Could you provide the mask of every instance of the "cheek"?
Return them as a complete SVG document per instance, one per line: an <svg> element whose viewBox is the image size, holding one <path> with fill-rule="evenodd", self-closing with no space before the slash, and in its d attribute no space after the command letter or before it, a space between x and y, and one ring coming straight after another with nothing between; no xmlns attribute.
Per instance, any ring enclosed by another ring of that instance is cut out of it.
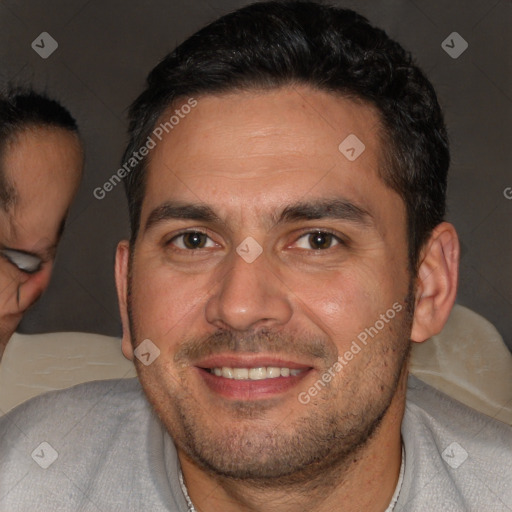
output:
<svg viewBox="0 0 512 512"><path fill-rule="evenodd" d="M132 285L132 310L137 338L144 339L149 338L159 347L167 345L170 340L190 335L193 328L200 324L201 314L204 308L206 288L202 286L197 277L178 275L164 268L152 269L145 265L140 268L134 269Z"/></svg>
<svg viewBox="0 0 512 512"><path fill-rule="evenodd" d="M40 285L43 291L47 288L50 282L53 270L53 262L48 264L47 264L46 268L42 271L41 276Z"/></svg>
<svg viewBox="0 0 512 512"><path fill-rule="evenodd" d="M299 275L290 273L287 277L287 283L299 314L329 337L336 346L339 354L345 353L350 347L353 341L367 336L368 329L373 331L376 321L381 328L381 316L398 302L402 304L407 287L403 276L398 278L384 265L359 265L336 270L323 274L304 274ZM379 329L380 334L386 332L390 325L386 324L385 329Z"/></svg>
<svg viewBox="0 0 512 512"><path fill-rule="evenodd" d="M315 323L319 324L331 335L349 334L368 318L373 318L385 302L385 297L377 278L374 273L346 269L342 271L334 271L323 274L314 274L289 275L287 281L288 287L298 307Z"/></svg>

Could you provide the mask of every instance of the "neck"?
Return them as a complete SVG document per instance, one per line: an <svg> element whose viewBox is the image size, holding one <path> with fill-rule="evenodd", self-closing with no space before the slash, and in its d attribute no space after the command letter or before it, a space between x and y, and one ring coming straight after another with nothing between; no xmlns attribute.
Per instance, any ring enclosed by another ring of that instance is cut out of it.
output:
<svg viewBox="0 0 512 512"><path fill-rule="evenodd" d="M306 482L292 483L285 488L266 486L265 488L243 481L220 477L197 467L182 451L178 451L185 482L190 498L196 509L205 512L238 512L243 509L252 512L267 512L270 506L274 512L290 512L298 510L307 510L313 512L324 512L338 510L345 512L354 512L362 510L369 512L384 512L390 503L398 481L401 462L401 440L400 429L404 411L408 370L404 368L397 391L389 408L373 436L355 453L327 470L323 469L320 473Z"/></svg>

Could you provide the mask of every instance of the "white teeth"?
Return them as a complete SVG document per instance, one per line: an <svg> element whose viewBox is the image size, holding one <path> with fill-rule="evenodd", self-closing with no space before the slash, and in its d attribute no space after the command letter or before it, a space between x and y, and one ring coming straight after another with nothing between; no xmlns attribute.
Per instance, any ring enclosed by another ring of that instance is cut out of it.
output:
<svg viewBox="0 0 512 512"><path fill-rule="evenodd" d="M254 380L260 380L265 379L267 375L267 371L265 367L260 367L256 368L251 368L249 371L249 379Z"/></svg>
<svg viewBox="0 0 512 512"><path fill-rule="evenodd" d="M238 380L259 380L271 378L297 376L305 370L300 369L296 369L273 367L262 367L244 368L218 367L211 369L211 372L220 377Z"/></svg>
<svg viewBox="0 0 512 512"><path fill-rule="evenodd" d="M267 378L273 378L278 377L281 375L281 371L279 367L267 367Z"/></svg>
<svg viewBox="0 0 512 512"><path fill-rule="evenodd" d="M246 368L233 368L233 378L239 380L245 380L249 379L249 370Z"/></svg>
<svg viewBox="0 0 512 512"><path fill-rule="evenodd" d="M226 367L222 367L222 376L226 378L234 378L233 376L233 372L232 368Z"/></svg>

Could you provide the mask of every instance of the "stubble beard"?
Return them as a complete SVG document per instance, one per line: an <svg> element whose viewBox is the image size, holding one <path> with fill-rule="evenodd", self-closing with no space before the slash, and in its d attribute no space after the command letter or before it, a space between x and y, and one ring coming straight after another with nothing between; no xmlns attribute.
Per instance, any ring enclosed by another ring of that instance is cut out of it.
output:
<svg viewBox="0 0 512 512"><path fill-rule="evenodd" d="M319 392L319 396L303 407L301 414L289 420L285 409L281 421L272 424L265 420L266 409L280 407L274 402L232 402L216 415L208 414L194 397L194 390L188 386L186 378L172 377L172 363L167 367L157 360L148 368L136 361L138 375L147 397L178 449L196 465L215 477L243 482L255 488L280 488L304 486L304 492L333 485L333 480L339 480L357 459L359 453L376 433L392 402L405 371L410 351L410 336L413 313L413 291L409 288L402 319L396 317L393 324L363 350L373 351L366 365L350 364L341 371L337 382ZM132 313L131 292L128 296L128 310L132 339L139 339ZM216 421L223 416L230 418L220 423ZM356 373L363 368L363 375Z"/></svg>

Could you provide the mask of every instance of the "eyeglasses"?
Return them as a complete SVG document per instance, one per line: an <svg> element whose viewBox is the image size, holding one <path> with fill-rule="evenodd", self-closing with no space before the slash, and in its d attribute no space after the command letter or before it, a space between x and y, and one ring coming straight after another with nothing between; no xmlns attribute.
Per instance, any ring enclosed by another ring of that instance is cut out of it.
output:
<svg viewBox="0 0 512 512"><path fill-rule="evenodd" d="M9 262L21 271L26 273L31 274L38 272L41 268L43 260L37 256L33 254L18 250L10 249L0 249L0 255L2 256Z"/></svg>

